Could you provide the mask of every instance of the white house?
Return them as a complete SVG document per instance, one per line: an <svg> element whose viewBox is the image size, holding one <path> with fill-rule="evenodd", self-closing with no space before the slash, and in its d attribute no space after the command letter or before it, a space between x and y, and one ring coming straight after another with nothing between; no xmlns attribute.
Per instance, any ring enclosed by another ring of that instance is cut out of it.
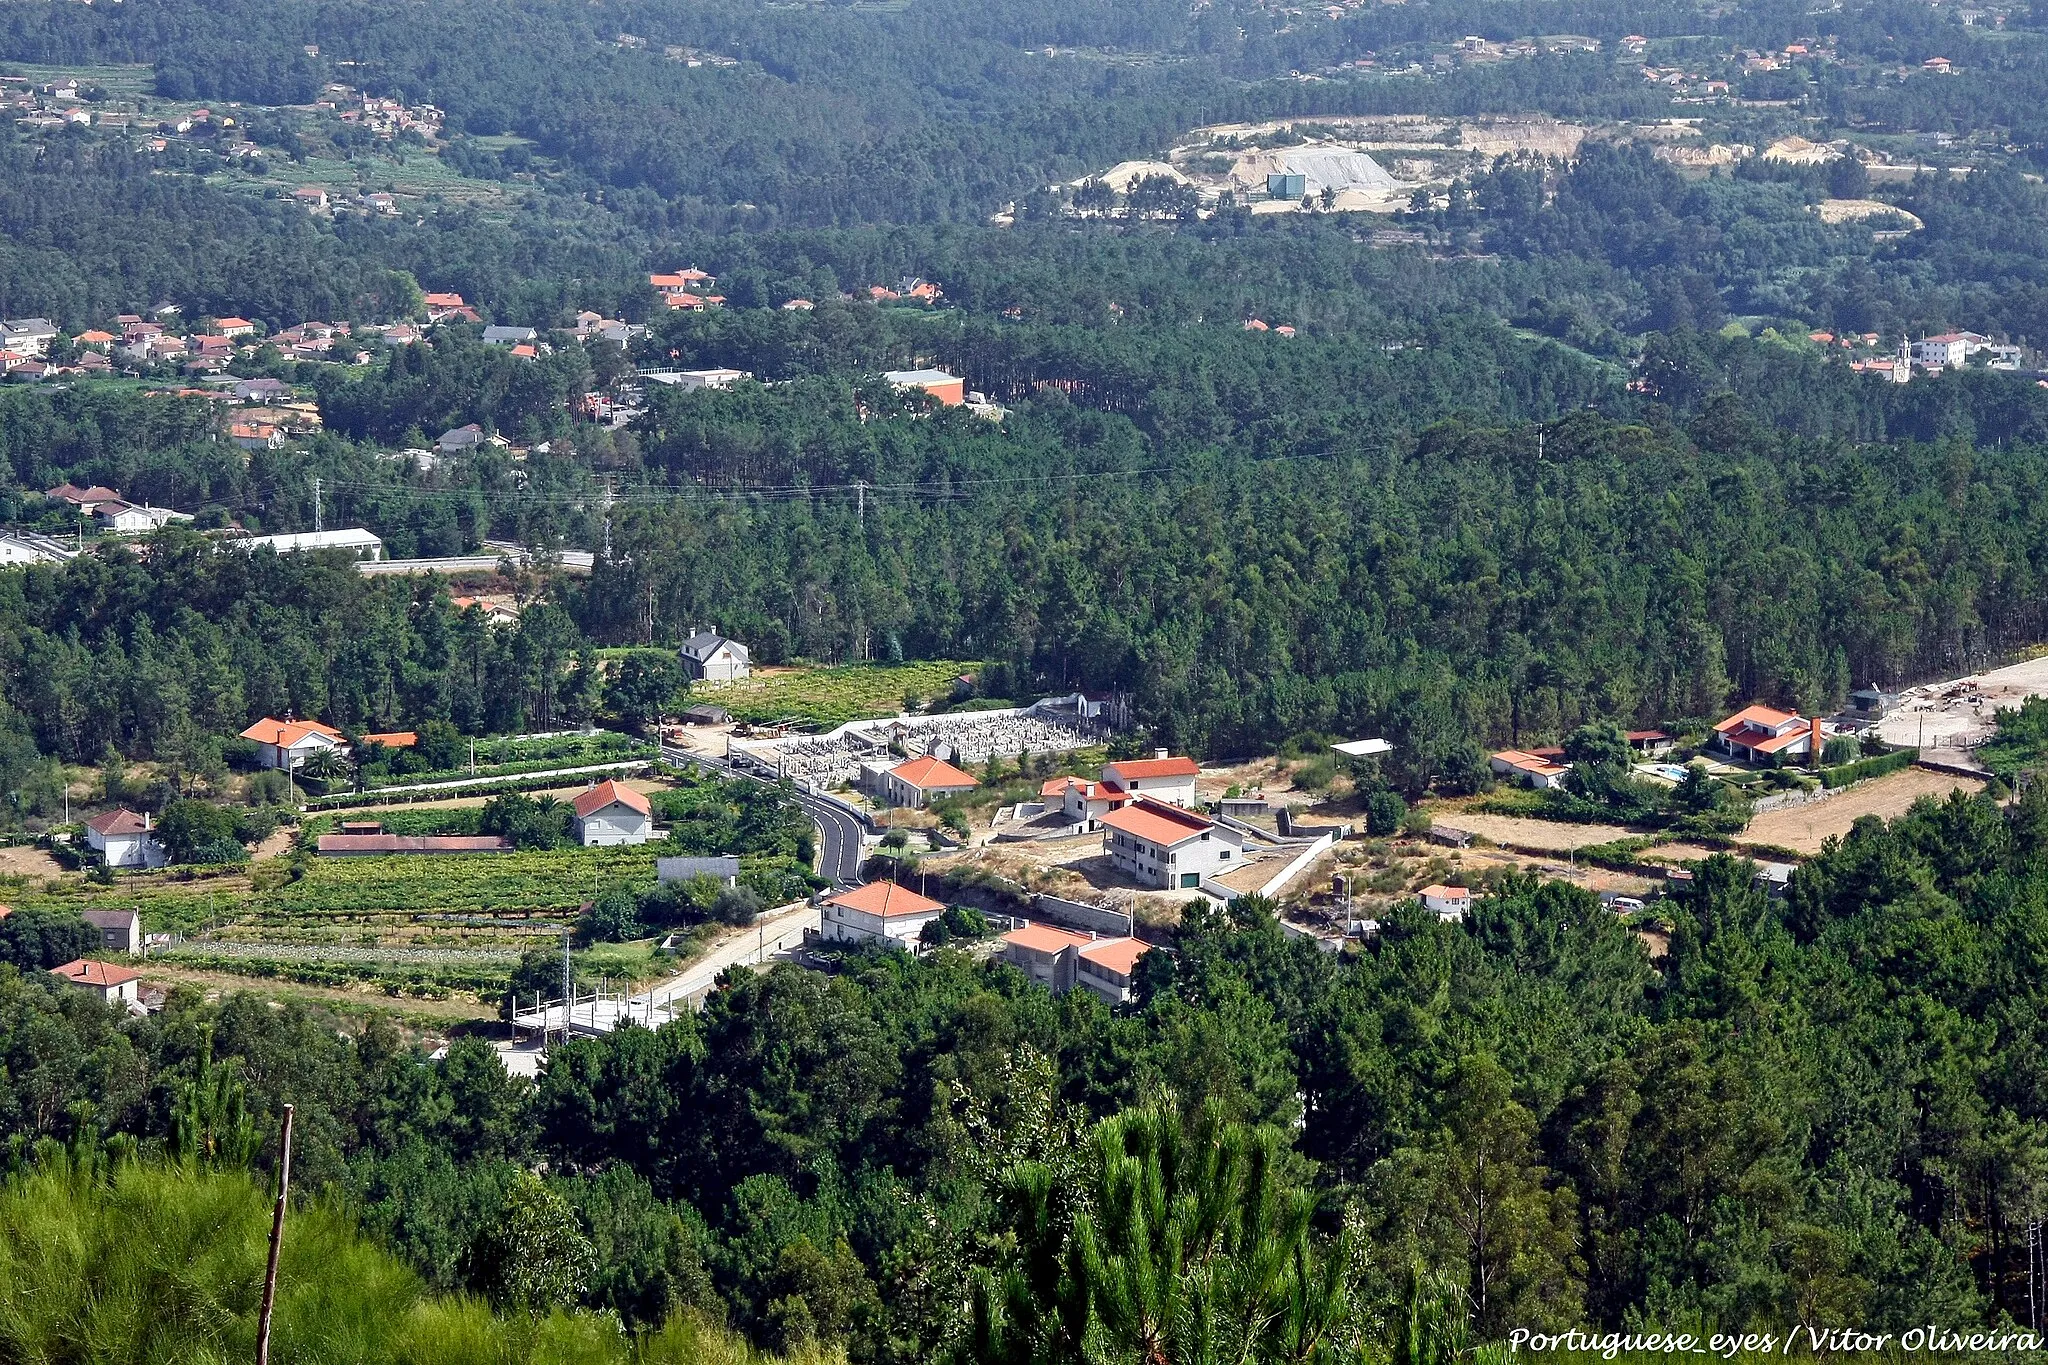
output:
<svg viewBox="0 0 2048 1365"><path fill-rule="evenodd" d="M436 440L436 449L442 454L454 454L480 447L486 443L487 437L481 426L475 422L444 431Z"/></svg>
<svg viewBox="0 0 2048 1365"><path fill-rule="evenodd" d="M139 1004L139 973L127 968L88 959L77 959L49 970L50 974L82 989L93 991L106 1003Z"/></svg>
<svg viewBox="0 0 2048 1365"><path fill-rule="evenodd" d="M1131 997L1131 988L1137 962L1150 950L1150 945L1133 936L1097 940L1077 952L1076 984L1087 988L1112 1004L1126 1003Z"/></svg>
<svg viewBox="0 0 2048 1365"><path fill-rule="evenodd" d="M945 905L890 881L878 881L827 897L821 905L821 935L826 942L880 943L893 947L905 947L917 941L925 925L937 919L945 911Z"/></svg>
<svg viewBox="0 0 2048 1365"><path fill-rule="evenodd" d="M58 329L46 318L35 317L0 321L0 349L11 351L18 355L41 357L58 334Z"/></svg>
<svg viewBox="0 0 2048 1365"><path fill-rule="evenodd" d="M1716 725L1711 746L1738 760L1752 762L1798 758L1817 760L1823 745L1822 722L1766 706L1752 704Z"/></svg>
<svg viewBox="0 0 2048 1365"><path fill-rule="evenodd" d="M0 532L0 567L34 564L50 564L61 563L75 556L73 549L48 537L29 532Z"/></svg>
<svg viewBox="0 0 2048 1365"><path fill-rule="evenodd" d="M138 910L87 911L82 914L82 919L100 933L102 948L114 952L134 955L143 949L143 936L141 919Z"/></svg>
<svg viewBox="0 0 2048 1365"><path fill-rule="evenodd" d="M485 327L482 334L482 339L486 344L510 346L535 342L539 337L535 329L523 326L491 325Z"/></svg>
<svg viewBox="0 0 2048 1365"><path fill-rule="evenodd" d="M1100 821L1106 831L1105 850L1116 867L1143 885L1158 889L1197 889L1205 878L1232 869L1242 858L1242 836L1236 831L1178 807L1143 797L1120 809L1112 811Z"/></svg>
<svg viewBox="0 0 2048 1365"><path fill-rule="evenodd" d="M318 722L264 718L241 732L241 737L253 741L258 747L258 758L264 767L274 769L298 769L315 753L323 751L347 752L349 746L341 732Z"/></svg>
<svg viewBox="0 0 2048 1365"><path fill-rule="evenodd" d="M1928 337L1913 343L1911 347L1911 363L1925 367L1945 368L1964 365L1971 354L1988 343L1988 338L1971 332L1957 332Z"/></svg>
<svg viewBox="0 0 2048 1365"><path fill-rule="evenodd" d="M1131 793L1102 782L1091 782L1075 777L1061 777L1046 781L1041 788L1041 799L1047 809L1059 809L1071 823L1092 829L1111 811L1120 808L1135 799Z"/></svg>
<svg viewBox="0 0 2048 1365"><path fill-rule="evenodd" d="M653 831L651 805L646 796L614 780L606 780L578 795L572 803L573 822L577 839L584 847L644 844L650 840Z"/></svg>
<svg viewBox="0 0 2048 1365"><path fill-rule="evenodd" d="M922 809L934 799L971 792L980 785L975 776L930 755L910 760L874 775L874 789L878 798L892 806Z"/></svg>
<svg viewBox="0 0 2048 1365"><path fill-rule="evenodd" d="M714 631L696 630L685 640L679 652L682 664L694 679L706 681L728 681L749 677L751 670L750 654L746 646Z"/></svg>
<svg viewBox="0 0 2048 1365"><path fill-rule="evenodd" d="M121 534L150 532L174 520L191 520L191 516L166 509L134 505L123 501L101 504L93 514L104 530Z"/></svg>
<svg viewBox="0 0 2048 1365"><path fill-rule="evenodd" d="M1570 766L1555 761L1549 756L1514 750L1493 753L1489 759L1489 767L1495 775L1540 789L1560 786Z"/></svg>
<svg viewBox="0 0 2048 1365"><path fill-rule="evenodd" d="M1149 759L1124 760L1105 764L1102 770L1102 782L1136 796L1144 796L1190 808L1196 801L1196 779L1200 770L1192 758L1170 755L1161 748Z"/></svg>
<svg viewBox="0 0 2048 1365"><path fill-rule="evenodd" d="M1423 888L1419 895L1425 909L1437 914L1440 919L1448 922L1462 920L1470 910L1473 898L1470 888L1434 884Z"/></svg>
<svg viewBox="0 0 2048 1365"><path fill-rule="evenodd" d="M101 854L104 867L158 869L167 863L167 855L161 843L153 836L150 816L122 809L101 815L87 822L85 827L88 846Z"/></svg>

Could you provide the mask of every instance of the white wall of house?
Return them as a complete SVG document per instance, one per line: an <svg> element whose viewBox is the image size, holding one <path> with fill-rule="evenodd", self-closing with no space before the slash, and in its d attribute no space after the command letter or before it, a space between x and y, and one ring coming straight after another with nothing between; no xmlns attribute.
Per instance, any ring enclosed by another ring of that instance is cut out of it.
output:
<svg viewBox="0 0 2048 1365"><path fill-rule="evenodd" d="M136 834L104 836L88 827L86 832L89 845L102 854L104 865L110 868L136 868L153 869L163 867L167 862L167 855L162 845L150 834Z"/></svg>
<svg viewBox="0 0 2048 1365"><path fill-rule="evenodd" d="M921 788L886 770L880 775L878 795L890 806L920 809L933 799L975 791L974 785Z"/></svg>
<svg viewBox="0 0 2048 1365"><path fill-rule="evenodd" d="M1169 847L1112 828L1105 841L1113 864L1144 885L1158 889L1196 889L1204 879L1233 869L1241 860L1241 836L1226 827L1217 826L1203 833L1196 833Z"/></svg>
<svg viewBox="0 0 2048 1365"><path fill-rule="evenodd" d="M1109 1003L1120 1004L1130 1000L1130 977L1091 960L1077 957L1075 984L1085 987Z"/></svg>
<svg viewBox="0 0 2048 1365"><path fill-rule="evenodd" d="M943 905L929 912L894 916L885 918L839 904L827 902L821 906L821 937L828 942L861 943L883 943L889 946L907 949L918 941L925 924L940 918L944 911Z"/></svg>
<svg viewBox="0 0 2048 1365"><path fill-rule="evenodd" d="M613 802L576 821L580 843L586 847L645 844L652 838L652 817L620 802Z"/></svg>
<svg viewBox="0 0 2048 1365"><path fill-rule="evenodd" d="M308 734L287 748L270 744L258 744L258 757L263 766L270 769L299 768L315 753L323 751L346 751L346 744L315 734Z"/></svg>
<svg viewBox="0 0 2048 1365"><path fill-rule="evenodd" d="M1103 770L1103 780L1113 783L1125 790L1186 808L1196 804L1196 777L1192 775L1142 778L1127 778L1121 775L1116 764L1107 764Z"/></svg>

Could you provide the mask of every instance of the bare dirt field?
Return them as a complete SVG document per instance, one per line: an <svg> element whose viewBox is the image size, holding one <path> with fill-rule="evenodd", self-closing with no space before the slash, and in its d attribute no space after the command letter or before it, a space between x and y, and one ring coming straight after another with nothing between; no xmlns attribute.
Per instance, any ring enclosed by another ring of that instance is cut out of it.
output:
<svg viewBox="0 0 2048 1365"><path fill-rule="evenodd" d="M34 847L23 846L0 848L0 875L15 876L52 877L61 875L63 869L49 853Z"/></svg>
<svg viewBox="0 0 2048 1365"><path fill-rule="evenodd" d="M1619 826L1603 824L1573 824L1521 817L1479 813L1452 809L1433 812L1440 823L1479 835L1498 843L1533 849L1561 852L1629 837L1632 832Z"/></svg>
<svg viewBox="0 0 2048 1365"><path fill-rule="evenodd" d="M1825 838L1846 834L1856 819L1871 814L1890 820L1904 813L1917 797L1928 796L1942 800L1953 790L1978 791L1984 785L1975 779L1918 768L1910 768L1844 789L1827 800L1807 806L1770 812L1754 819L1742 838L1746 842L1774 845L1805 853L1818 853Z"/></svg>
<svg viewBox="0 0 2048 1365"><path fill-rule="evenodd" d="M1674 865L1705 860L1720 851L1703 845L1687 843L1681 841L1657 845L1644 851L1640 858L1645 862Z"/></svg>

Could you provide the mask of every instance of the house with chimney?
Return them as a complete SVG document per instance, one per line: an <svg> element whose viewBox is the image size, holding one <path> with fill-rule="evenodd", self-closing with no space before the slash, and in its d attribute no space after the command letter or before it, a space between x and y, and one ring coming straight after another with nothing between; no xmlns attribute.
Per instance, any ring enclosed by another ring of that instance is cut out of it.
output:
<svg viewBox="0 0 2048 1365"><path fill-rule="evenodd" d="M316 753L323 751L347 752L349 746L341 731L314 721L282 720L266 717L241 732L241 737L256 744L259 763L270 769L297 769Z"/></svg>
<svg viewBox="0 0 2048 1365"><path fill-rule="evenodd" d="M50 974L75 987L95 993L106 1003L136 1006L140 1004L139 992L140 974L132 969L89 959L77 959L50 969Z"/></svg>
<svg viewBox="0 0 2048 1365"><path fill-rule="evenodd" d="M1825 743L1821 719L1801 717L1796 711L1786 711L1762 705L1750 705L1716 725L1709 747L1739 762L1767 765L1792 761L1817 763Z"/></svg>
<svg viewBox="0 0 2048 1365"><path fill-rule="evenodd" d="M693 679L705 681L730 681L748 677L751 672L750 653L745 645L711 630L693 630L679 650L680 662Z"/></svg>
<svg viewBox="0 0 2048 1365"><path fill-rule="evenodd" d="M100 855L103 865L109 869L126 868L154 869L163 867L168 861L167 852L154 834L150 815L137 813L124 808L103 814L86 822L85 833L88 846Z"/></svg>
<svg viewBox="0 0 2048 1365"><path fill-rule="evenodd" d="M941 917L946 905L891 881L876 881L829 896L821 902L821 938L827 942L856 945L873 944L905 949L919 941L925 925Z"/></svg>

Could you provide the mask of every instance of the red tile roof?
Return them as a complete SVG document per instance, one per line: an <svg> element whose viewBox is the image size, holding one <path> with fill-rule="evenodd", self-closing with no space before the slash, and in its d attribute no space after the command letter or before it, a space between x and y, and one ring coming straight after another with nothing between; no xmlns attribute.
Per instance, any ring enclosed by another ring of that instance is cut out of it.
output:
<svg viewBox="0 0 2048 1365"><path fill-rule="evenodd" d="M124 808L98 816L87 822L87 827L104 837L132 835L147 832L149 827L143 816Z"/></svg>
<svg viewBox="0 0 2048 1365"><path fill-rule="evenodd" d="M888 919L940 912L945 908L943 904L889 881L877 881L828 897L828 903Z"/></svg>
<svg viewBox="0 0 2048 1365"><path fill-rule="evenodd" d="M1092 941L1088 936L1040 924L1028 924L1002 936L1004 943L1047 954L1056 954L1067 948L1085 945Z"/></svg>
<svg viewBox="0 0 2048 1365"><path fill-rule="evenodd" d="M1472 895L1471 889L1464 887L1456 887L1440 884L1434 884L1424 887L1418 894L1425 898L1448 900L1470 899Z"/></svg>
<svg viewBox="0 0 2048 1365"><path fill-rule="evenodd" d="M1161 759L1124 760L1105 765L1105 776L1131 781L1171 777L1192 777L1199 774L1199 766L1191 757L1175 756Z"/></svg>
<svg viewBox="0 0 2048 1365"><path fill-rule="evenodd" d="M103 988L117 987L139 979L139 972L111 964L87 959L77 959L50 969L50 973L74 984Z"/></svg>
<svg viewBox="0 0 2048 1365"><path fill-rule="evenodd" d="M651 815L651 806L646 796L613 780L606 780L578 795L571 804L578 819L588 818L600 810L615 803L624 805L644 815Z"/></svg>
<svg viewBox="0 0 2048 1365"><path fill-rule="evenodd" d="M1205 818L1165 804L1142 798L1130 806L1111 812L1102 818L1104 825L1154 844L1171 847L1213 829L1213 823Z"/></svg>
<svg viewBox="0 0 2048 1365"><path fill-rule="evenodd" d="M416 747L418 740L417 732L408 731L363 734L362 739L365 744L377 744L387 748L403 748Z"/></svg>
<svg viewBox="0 0 2048 1365"><path fill-rule="evenodd" d="M241 738L288 749L310 735L318 735L341 743L346 737L338 730L315 721L284 721L266 717L241 732Z"/></svg>
<svg viewBox="0 0 2048 1365"><path fill-rule="evenodd" d="M906 761L891 770L891 775L921 790L963 788L972 788L980 785L977 778L951 764L933 757L927 756Z"/></svg>
<svg viewBox="0 0 2048 1365"><path fill-rule="evenodd" d="M1131 974L1138 959L1150 950L1151 945L1133 937L1098 940L1081 950L1079 956L1091 963L1128 978Z"/></svg>
<svg viewBox="0 0 2048 1365"><path fill-rule="evenodd" d="M1725 734L1743 727L1774 729L1789 722L1795 722L1801 719L1796 712L1787 712L1763 705L1751 705L1724 720L1715 727L1717 732Z"/></svg>

